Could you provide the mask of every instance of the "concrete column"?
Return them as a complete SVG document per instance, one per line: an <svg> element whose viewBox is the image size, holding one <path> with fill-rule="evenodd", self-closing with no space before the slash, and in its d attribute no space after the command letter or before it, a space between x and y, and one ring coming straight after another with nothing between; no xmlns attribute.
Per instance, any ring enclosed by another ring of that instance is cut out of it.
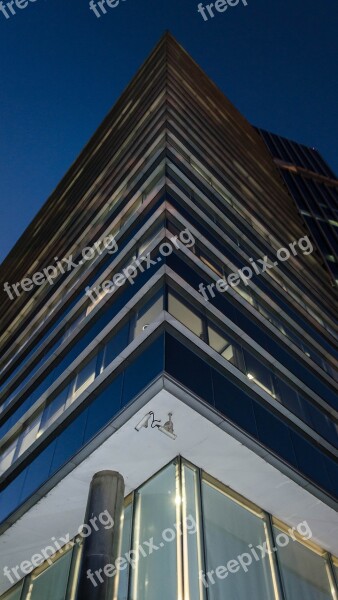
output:
<svg viewBox="0 0 338 600"><path fill-rule="evenodd" d="M88 499L85 520L84 534L90 530L90 534L84 539L84 544L79 576L79 582L77 594L77 600L112 600L113 577L107 577L104 572L104 567L109 564L113 564L117 557L121 515L123 507L124 493L124 479L117 471L102 471L95 474L91 482ZM93 575L92 580L87 576L90 571Z"/></svg>

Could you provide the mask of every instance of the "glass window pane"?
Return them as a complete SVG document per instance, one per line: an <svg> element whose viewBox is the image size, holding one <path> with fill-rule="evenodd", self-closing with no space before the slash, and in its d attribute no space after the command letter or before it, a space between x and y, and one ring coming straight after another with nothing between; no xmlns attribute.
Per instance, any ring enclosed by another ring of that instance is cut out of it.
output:
<svg viewBox="0 0 338 600"><path fill-rule="evenodd" d="M23 585L23 579L18 586L15 586L15 588L8 591L5 595L1 597L1 600L20 600L21 596L21 593Z"/></svg>
<svg viewBox="0 0 338 600"><path fill-rule="evenodd" d="M27 468L27 472L22 489L21 495L18 499L18 505L25 500L41 486L48 478L55 449L56 444L55 439L38 455L32 461Z"/></svg>
<svg viewBox="0 0 338 600"><path fill-rule="evenodd" d="M164 541L162 534L166 529L176 530L174 526L178 521L179 505L177 501L178 496L176 474L176 465L171 464L152 479L136 492L135 499L135 508L133 550L142 545L143 552L138 552L139 559L136 568L131 570L131 583L130 600L177 600L180 596L178 577L177 551L180 540ZM159 549L151 553L146 551L147 546L144 542L151 540Z"/></svg>
<svg viewBox="0 0 338 600"><path fill-rule="evenodd" d="M161 290L142 307L138 310L137 320L135 325L134 336L135 337L142 333L151 323L155 321L158 316L163 309L163 291Z"/></svg>
<svg viewBox="0 0 338 600"><path fill-rule="evenodd" d="M274 596L273 584L270 560L267 556L256 561L250 552L251 546L258 555L262 555L257 547L263 545L267 542L265 524L260 518L230 498L210 484L204 481L202 485L202 491L206 552L206 572L214 571L213 581L205 574L205 580L208 587L209 600L231 599L236 600L250 600L254 597L260 600L271 600ZM245 554L244 562L248 563L245 570L238 561L239 556Z"/></svg>
<svg viewBox="0 0 338 600"><path fill-rule="evenodd" d="M39 600L43 599L54 600L65 600L69 575L72 555L72 551L69 551L63 556L41 573L35 576L33 574L30 586L29 595L30 600Z"/></svg>
<svg viewBox="0 0 338 600"><path fill-rule="evenodd" d="M294 414L304 421L304 422L309 423L309 417L306 411L306 407L301 401L299 395L296 390L292 388L283 380L275 375L275 380L277 385L278 393L278 398L282 404Z"/></svg>
<svg viewBox="0 0 338 600"><path fill-rule="evenodd" d="M124 406L133 399L154 379L164 370L164 336L161 336L154 340L152 344L142 351L125 370L123 383L122 406Z"/></svg>
<svg viewBox="0 0 338 600"><path fill-rule="evenodd" d="M19 438L17 451L16 458L20 456L31 444L33 444L36 439L40 424L42 413L41 411L30 420L21 433Z"/></svg>
<svg viewBox="0 0 338 600"><path fill-rule="evenodd" d="M105 369L123 350L128 344L129 322L127 322L124 326L117 331L109 341L105 344L105 348L102 368L101 371Z"/></svg>
<svg viewBox="0 0 338 600"><path fill-rule="evenodd" d="M123 557L129 552L131 543L132 510L132 502L129 505L125 507L121 519L122 531L118 556ZM128 562L128 567L125 569L118 570L115 577L114 586L115 591L113 596L114 600L128 600L128 584L130 567Z"/></svg>
<svg viewBox="0 0 338 600"><path fill-rule="evenodd" d="M12 464L17 445L19 439L15 438L15 440L8 446L3 450L0 456L0 474L1 474L8 469L11 465Z"/></svg>
<svg viewBox="0 0 338 600"><path fill-rule="evenodd" d="M253 305L253 299L249 291L246 289L240 286L235 288L238 293L249 303L252 305Z"/></svg>
<svg viewBox="0 0 338 600"><path fill-rule="evenodd" d="M198 396L209 403L213 405L213 387L211 375L212 371L210 365L196 354L182 344L177 339L166 333L165 340L165 370L182 384Z"/></svg>
<svg viewBox="0 0 338 600"><path fill-rule="evenodd" d="M202 337L203 332L203 328L201 316L190 306L189 306L182 300L171 292L169 292L168 303L168 309L169 313L182 323L195 334L199 337Z"/></svg>
<svg viewBox="0 0 338 600"><path fill-rule="evenodd" d="M202 570L204 565L203 556L202 534L200 525L201 521L199 497L199 478L197 469L184 464L182 467L182 486L183 494L182 501L183 523L187 523L187 527L183 527L183 543L185 551L184 562L186 597L192 600L204 600L206 597L206 590L199 575ZM188 525L191 529L187 531Z"/></svg>
<svg viewBox="0 0 338 600"><path fill-rule="evenodd" d="M271 374L268 367L267 367L258 360L251 354L244 349L243 350L246 368L246 373L249 379L252 380L266 391L269 395L274 395L274 391Z"/></svg>
<svg viewBox="0 0 338 600"><path fill-rule="evenodd" d="M233 344L233 342L226 338L224 334L217 328L209 324L208 325L208 331L209 345L215 350L223 357L234 365L240 368L238 350Z"/></svg>
<svg viewBox="0 0 338 600"><path fill-rule="evenodd" d="M332 600L329 581L324 558L318 555L302 544L296 541L290 541L290 543L282 547L278 544L278 556L281 574L285 590L286 600L298 600L301 598L308 600ZM282 532L274 526L274 533L276 537Z"/></svg>
<svg viewBox="0 0 338 600"><path fill-rule="evenodd" d="M338 588L338 558L334 557L332 557L333 573L334 573L335 581Z"/></svg>
<svg viewBox="0 0 338 600"><path fill-rule="evenodd" d="M64 389L51 401L44 408L39 431L38 437L42 435L46 430L62 413L64 411L69 390L69 385Z"/></svg>
<svg viewBox="0 0 338 600"><path fill-rule="evenodd" d="M81 370L77 375L71 399L71 403L94 381L96 374L97 353Z"/></svg>
<svg viewBox="0 0 338 600"><path fill-rule="evenodd" d="M200 252L200 258L205 265L207 266L216 273L219 277L223 277L222 269L220 265L215 263L212 259Z"/></svg>
<svg viewBox="0 0 338 600"><path fill-rule="evenodd" d="M83 411L78 416L65 427L64 427L55 440L55 449L52 460L50 470L48 475L50 476L54 473L69 460L74 455L79 451L83 444L88 412L88 408Z"/></svg>
<svg viewBox="0 0 338 600"><path fill-rule="evenodd" d="M108 386L104 387L88 406L88 416L85 429L84 442L86 442L95 436L100 430L106 426L113 417L119 411L121 404L123 373L121 374L111 381Z"/></svg>

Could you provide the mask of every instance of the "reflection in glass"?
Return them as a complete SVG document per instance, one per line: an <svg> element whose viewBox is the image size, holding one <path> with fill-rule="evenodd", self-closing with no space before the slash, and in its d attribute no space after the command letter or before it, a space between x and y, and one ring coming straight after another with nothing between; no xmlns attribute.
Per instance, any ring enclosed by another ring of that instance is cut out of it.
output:
<svg viewBox="0 0 338 600"><path fill-rule="evenodd" d="M183 528L184 562L184 579L185 583L186 597L192 600L205 600L206 596L206 590L199 576L200 572L204 569L200 506L199 497L199 477L198 470L194 467L182 463L182 522L187 524L187 528Z"/></svg>
<svg viewBox="0 0 338 600"><path fill-rule="evenodd" d="M1 452L0 457L0 475L10 467L13 461L13 459L16 449L17 442L17 438L11 443Z"/></svg>
<svg viewBox="0 0 338 600"><path fill-rule="evenodd" d="M332 600L329 581L326 568L326 561L324 557L320 556L302 544L296 541L290 541L289 544L282 547L278 544L278 554L280 569L285 591L286 600L299 600L303 598L307 600ZM274 534L277 536L282 532L274 526Z"/></svg>
<svg viewBox="0 0 338 600"><path fill-rule="evenodd" d="M182 323L191 331L196 335L201 338L203 337L203 326L201 317L198 312L184 302L183 299L170 291L168 299L168 309L169 313Z"/></svg>
<svg viewBox="0 0 338 600"><path fill-rule="evenodd" d="M139 552L139 559L131 573L131 583L130 600L177 600L179 595L177 548L177 536L171 541L164 541L163 534L166 529L176 530L174 526L177 521L177 491L176 472L177 468L175 464L171 464L153 478L135 493L135 506L134 529L133 549L137 548L142 544L143 552ZM159 549L151 552L147 551L147 546L143 543L152 539L156 546L162 545Z"/></svg>
<svg viewBox="0 0 338 600"><path fill-rule="evenodd" d="M51 402L47 403L43 411L38 437L43 434L46 430L62 413L64 411L68 394L69 386L66 386Z"/></svg>
<svg viewBox="0 0 338 600"><path fill-rule="evenodd" d="M209 345L227 360L237 367L239 367L238 353L231 340L230 342L219 329L209 324L208 329Z"/></svg>
<svg viewBox="0 0 338 600"><path fill-rule="evenodd" d="M336 557L332 557L332 562L333 572L335 580L335 582L338 589L338 558Z"/></svg>
<svg viewBox="0 0 338 600"><path fill-rule="evenodd" d="M97 354L95 354L93 358L79 371L76 377L73 390L70 401L72 402L95 380L96 372Z"/></svg>
<svg viewBox="0 0 338 600"><path fill-rule="evenodd" d="M162 289L143 306L139 310L137 316L134 332L134 338L140 334L150 325L154 322L159 315L163 309L163 293Z"/></svg>
<svg viewBox="0 0 338 600"><path fill-rule="evenodd" d="M253 558L245 573L239 564L230 566L229 561L234 562L239 555L250 552L249 543L256 547L267 542L265 523L260 518L205 481L202 481L202 501L204 513L204 523L206 551L206 571L216 570L220 565L228 568L222 572L222 578L218 577L214 578L215 583L208 586L209 600L221 600L225 599L238 600L249 600L253 598L261 600L270 600L274 598L273 580L270 561L268 556L257 561Z"/></svg>
<svg viewBox="0 0 338 600"><path fill-rule="evenodd" d="M36 575L33 574L29 589L28 596L29 600L40 600L44 599L53 600L65 600L69 575L72 556L72 550L60 557L60 558L41 573Z"/></svg>
<svg viewBox="0 0 338 600"><path fill-rule="evenodd" d="M129 552L131 543L132 512L132 502L124 508L121 520L121 532L120 547L118 555L120 557L124 557ZM114 582L114 600L128 600L128 584L130 567L128 563L128 566L122 570L118 570Z"/></svg>
<svg viewBox="0 0 338 600"><path fill-rule="evenodd" d="M18 440L16 458L18 458L36 439L40 424L42 414L40 410L28 423L23 430L20 435Z"/></svg>
<svg viewBox="0 0 338 600"><path fill-rule="evenodd" d="M267 367L255 358L252 354L243 349L246 368L246 372L248 379L253 380L257 384L269 394L274 396L274 389L271 374L268 367Z"/></svg>
<svg viewBox="0 0 338 600"><path fill-rule="evenodd" d="M8 591L2 598L2 600L20 600L21 597L21 593L23 585L23 580L22 580L19 585L15 587L15 588Z"/></svg>

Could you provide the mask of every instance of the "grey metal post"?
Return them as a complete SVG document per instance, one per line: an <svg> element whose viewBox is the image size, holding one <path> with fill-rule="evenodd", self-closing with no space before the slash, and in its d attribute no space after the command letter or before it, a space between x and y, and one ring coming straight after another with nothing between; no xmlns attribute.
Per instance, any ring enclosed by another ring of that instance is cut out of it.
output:
<svg viewBox="0 0 338 600"><path fill-rule="evenodd" d="M117 557L120 523L124 497L124 481L122 475L114 471L102 471L95 474L91 482L88 499L85 520L85 526L83 530L85 536L79 576L79 582L76 600L111 600L113 583L112 568L106 569L107 575L104 570L106 566L113 564ZM87 575L91 573L91 578Z"/></svg>

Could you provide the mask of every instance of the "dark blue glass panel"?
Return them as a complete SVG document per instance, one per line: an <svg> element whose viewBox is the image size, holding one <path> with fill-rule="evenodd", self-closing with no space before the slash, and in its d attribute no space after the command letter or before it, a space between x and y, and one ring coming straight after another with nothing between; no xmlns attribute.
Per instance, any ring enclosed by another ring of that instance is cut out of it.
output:
<svg viewBox="0 0 338 600"><path fill-rule="evenodd" d="M334 496L338 498L338 463L332 459L325 455L323 455L327 472L329 476L331 484L331 491Z"/></svg>
<svg viewBox="0 0 338 600"><path fill-rule="evenodd" d="M122 386L123 380L123 372L118 377L111 382L93 401L88 408L88 416L84 434L84 442L87 442L103 428L107 425L110 420L117 414L121 407Z"/></svg>
<svg viewBox="0 0 338 600"><path fill-rule="evenodd" d="M308 401L307 403L307 410L310 416L312 428L320 435L322 436L332 444L338 448L338 425L334 424L326 413L320 410Z"/></svg>
<svg viewBox="0 0 338 600"><path fill-rule="evenodd" d="M265 446L287 461L292 465L297 466L296 457L292 446L292 442L289 427L281 421L278 417L268 410L264 408L258 402L254 401L254 412L258 431L259 439Z"/></svg>
<svg viewBox="0 0 338 600"><path fill-rule="evenodd" d="M224 376L212 368L212 376L214 395L215 408L243 429L258 438L258 434L253 410L252 399L242 390L235 385Z"/></svg>
<svg viewBox="0 0 338 600"><path fill-rule="evenodd" d="M191 350L187 349L184 345L167 333L166 338L166 346L165 369L172 376L204 400L213 405L213 396L211 372L211 367Z"/></svg>
<svg viewBox="0 0 338 600"><path fill-rule="evenodd" d="M103 368L106 368L122 351L128 344L129 328L129 322L127 322L110 340L105 346L104 356L103 363Z"/></svg>
<svg viewBox="0 0 338 600"><path fill-rule="evenodd" d="M54 473L64 464L80 449L83 444L85 427L87 419L88 408L81 413L60 433L56 439L56 446L51 466L50 475Z"/></svg>
<svg viewBox="0 0 338 600"><path fill-rule="evenodd" d="M45 406L42 416L40 426L40 431L44 432L51 423L56 419L56 415L61 414L65 407L68 394L69 390L69 384L56 397Z"/></svg>
<svg viewBox="0 0 338 600"><path fill-rule="evenodd" d="M305 475L325 489L332 490L332 484L326 470L324 457L318 448L297 433L292 431L291 435L299 469Z"/></svg>
<svg viewBox="0 0 338 600"><path fill-rule="evenodd" d="M124 379L122 404L123 406L135 398L135 396L139 393L159 374L164 370L164 336L161 335L137 357L131 365L125 370Z"/></svg>
<svg viewBox="0 0 338 600"><path fill-rule="evenodd" d="M16 508L19 504L19 500L21 496L22 490L27 472L28 469L26 468L1 492L0 497L0 522L8 517Z"/></svg>
<svg viewBox="0 0 338 600"><path fill-rule="evenodd" d="M55 448L55 440L50 444L32 461L27 470L27 476L23 488L21 497L17 499L17 506L21 503L37 490L48 478L52 461Z"/></svg>
<svg viewBox="0 0 338 600"><path fill-rule="evenodd" d="M311 423L309 414L306 411L306 405L302 403L298 393L281 379L275 375L276 388L278 393L279 399L283 405L288 409L295 415L305 422L309 424Z"/></svg>

